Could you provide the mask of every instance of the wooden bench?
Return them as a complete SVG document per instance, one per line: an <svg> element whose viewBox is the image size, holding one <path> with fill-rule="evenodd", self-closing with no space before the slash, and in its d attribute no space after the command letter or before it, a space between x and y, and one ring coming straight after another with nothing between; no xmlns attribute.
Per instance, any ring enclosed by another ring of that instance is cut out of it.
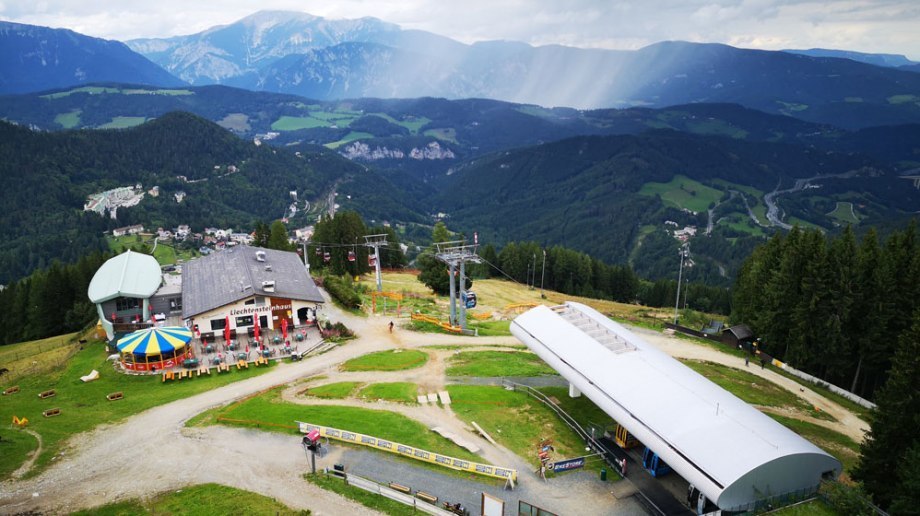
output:
<svg viewBox="0 0 920 516"><path fill-rule="evenodd" d="M394 490L407 494L411 494L411 488L394 482L390 482L392 483L389 483L389 487Z"/></svg>
<svg viewBox="0 0 920 516"><path fill-rule="evenodd" d="M43 412L43 416L46 417L52 417L57 416L61 414L61 409L59 408L54 408L52 409L48 409L44 411Z"/></svg>
<svg viewBox="0 0 920 516"><path fill-rule="evenodd" d="M123 399L124 395L123 396L123 392L119 391L120 392L116 392L109 394L106 396L107 400L112 401Z"/></svg>
<svg viewBox="0 0 920 516"><path fill-rule="evenodd" d="M168 380L175 380L175 373L171 371L165 371L164 373L163 371L162 382L165 382L164 383Z"/></svg>
<svg viewBox="0 0 920 516"><path fill-rule="evenodd" d="M12 386L4 390L2 394L4 395L8 395L20 392L20 388L17 384L16 386Z"/></svg>
<svg viewBox="0 0 920 516"><path fill-rule="evenodd" d="M242 369L240 368L244 368L248 369L249 365L247 364L249 363L244 360L239 360L236 365L238 370Z"/></svg>
<svg viewBox="0 0 920 516"><path fill-rule="evenodd" d="M52 389L51 390L45 391L38 394L39 399L44 399L56 396L56 390Z"/></svg>
<svg viewBox="0 0 920 516"><path fill-rule="evenodd" d="M230 366L227 364L220 363L217 367L218 369L218 373L227 372L231 371L230 370Z"/></svg>
<svg viewBox="0 0 920 516"><path fill-rule="evenodd" d="M415 497L421 500L431 504L436 505L438 501L438 497L432 495L421 491L416 491Z"/></svg>
<svg viewBox="0 0 920 516"><path fill-rule="evenodd" d="M210 368L209 368L205 366L201 366L198 370L198 375L199 377L203 375L204 374L210 375Z"/></svg>

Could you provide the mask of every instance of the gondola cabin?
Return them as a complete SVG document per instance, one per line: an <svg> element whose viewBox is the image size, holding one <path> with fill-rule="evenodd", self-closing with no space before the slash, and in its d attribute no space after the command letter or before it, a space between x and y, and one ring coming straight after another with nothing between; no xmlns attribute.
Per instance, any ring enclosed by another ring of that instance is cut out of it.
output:
<svg viewBox="0 0 920 516"><path fill-rule="evenodd" d="M325 263L329 263L331 260L331 255L327 250L323 255L323 259Z"/></svg>
<svg viewBox="0 0 920 516"><path fill-rule="evenodd" d="M350 262L354 262L356 259L356 255L354 251L348 251L348 261Z"/></svg>
<svg viewBox="0 0 920 516"><path fill-rule="evenodd" d="M368 266L371 267L375 267L376 265L376 256L374 255L368 255Z"/></svg>
<svg viewBox="0 0 920 516"><path fill-rule="evenodd" d="M657 477L663 476L670 472L671 468L654 452L646 446L643 452L643 466L652 476Z"/></svg>
<svg viewBox="0 0 920 516"><path fill-rule="evenodd" d="M629 449L638 446L640 443L633 435L629 433L627 429L617 424L616 428L615 439L617 445L624 449Z"/></svg>
<svg viewBox="0 0 920 516"><path fill-rule="evenodd" d="M465 304L465 307L469 309L477 307L477 295L473 292L466 292L463 300Z"/></svg>

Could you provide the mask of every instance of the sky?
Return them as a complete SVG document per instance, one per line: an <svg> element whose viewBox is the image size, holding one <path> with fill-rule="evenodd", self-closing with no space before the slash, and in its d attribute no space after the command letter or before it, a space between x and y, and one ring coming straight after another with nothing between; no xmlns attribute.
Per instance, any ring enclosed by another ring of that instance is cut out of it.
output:
<svg viewBox="0 0 920 516"><path fill-rule="evenodd" d="M465 0L461 2L450 0L241 0L0 0L0 20L69 29L92 36L118 40L191 34L216 25L229 24L258 10L292 10L335 19L370 16L408 28L430 31L466 43L487 40L514 40L536 45L557 44L589 48L634 49L663 40L724 43L739 47L772 50L791 48L833 48L866 52L903 54L920 62L920 0Z"/></svg>

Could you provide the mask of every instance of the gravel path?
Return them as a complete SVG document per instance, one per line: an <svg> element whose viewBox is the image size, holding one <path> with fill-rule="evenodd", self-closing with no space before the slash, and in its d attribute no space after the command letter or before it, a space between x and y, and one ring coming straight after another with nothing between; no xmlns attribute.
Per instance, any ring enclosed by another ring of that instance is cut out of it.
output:
<svg viewBox="0 0 920 516"><path fill-rule="evenodd" d="M317 374L337 375L336 365L355 356L386 349L419 347L433 344L479 346L485 344L520 344L514 337L476 338L395 330L391 335L386 328L390 318L374 317L364 318L341 312L327 302L324 313L352 328L360 337L321 355L297 363L280 364L268 373L148 410L116 425L106 425L72 438L65 454L37 477L25 480L9 480L0 485L0 514L34 510L61 513L137 497L144 497L198 483L215 482L271 496L293 508L313 510L314 514L373 514L368 509L305 482L301 477L307 466L298 437L229 427L184 428L184 422L198 413L275 386L289 384ZM525 461L506 450L481 441L484 459L519 469L519 489L514 495L563 514L643 513L629 500L618 501L606 491L610 485L590 481L576 472L546 483L537 479ZM866 424L840 407L809 390L769 370L749 369L753 372L789 389L837 418L836 430L861 437ZM738 367L738 359L701 346L652 332L636 331L673 356L703 359ZM386 409L399 411L428 424L436 423L466 437L466 426L447 409L438 407L394 407L387 403ZM373 454L370 463L382 465L367 474L383 480L417 474L419 487L438 474ZM443 359L430 362L433 373L423 373L417 380L432 390L444 387ZM458 492L449 496L478 508L469 491L473 488L448 475L447 484L456 484ZM396 375L380 373L373 381L388 381L408 377L405 371ZM345 450L350 461L365 451Z"/></svg>

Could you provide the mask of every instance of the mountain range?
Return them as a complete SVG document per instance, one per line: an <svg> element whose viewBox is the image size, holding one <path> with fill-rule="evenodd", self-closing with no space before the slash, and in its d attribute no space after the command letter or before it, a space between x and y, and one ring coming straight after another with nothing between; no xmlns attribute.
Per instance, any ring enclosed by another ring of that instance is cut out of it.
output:
<svg viewBox="0 0 920 516"><path fill-rule="evenodd" d="M451 98L486 98L547 106L565 106L584 109L610 107L645 106L657 107L700 102L731 102L772 113L792 114L799 118L851 128L897 123L920 122L917 93L920 89L920 75L911 71L859 61L893 62L892 56L838 53L812 51L778 52L743 49L717 44L662 42L634 51L584 49L554 45L537 47L517 42L495 41L467 45L424 31L407 31L373 18L330 20L301 13L262 11L232 24L188 36L127 41L129 46L191 84L226 84L248 89L295 94L319 100L366 97L405 98L428 96Z"/></svg>
<svg viewBox="0 0 920 516"><path fill-rule="evenodd" d="M23 93L103 81L144 83L155 86L176 86L184 83L142 56L134 52L123 43L90 37L65 29L57 29L0 21L0 84L0 93Z"/></svg>
<svg viewBox="0 0 920 516"><path fill-rule="evenodd" d="M293 227L312 223L330 201L397 228L403 241L424 245L436 217L446 219L450 228L499 244L529 238L545 246L562 244L609 261L627 261L646 278L669 277L677 238L693 239L695 279L727 286L742 260L766 237L793 224L833 231L845 225L891 224L915 214L920 193L897 175L920 167L920 77L899 56L852 54L824 50L765 52L712 44L665 42L634 51L594 50L504 42L465 44L422 31L408 31L375 19L333 20L297 13L262 12L235 23L189 36L128 42L149 61L122 45L64 31L7 24L0 45L15 50L0 60L1 117L0 171L23 188L0 195L7 208L0 225L7 246L0 257L1 282L20 277L56 256L72 261L82 249L101 247L101 231L132 223L168 227L179 224L251 227L255 220L285 217ZM118 211L118 222L81 212L89 194L136 184L158 186L166 194ZM81 59L98 60L78 81L56 72ZM291 190L308 204L290 214Z"/></svg>

